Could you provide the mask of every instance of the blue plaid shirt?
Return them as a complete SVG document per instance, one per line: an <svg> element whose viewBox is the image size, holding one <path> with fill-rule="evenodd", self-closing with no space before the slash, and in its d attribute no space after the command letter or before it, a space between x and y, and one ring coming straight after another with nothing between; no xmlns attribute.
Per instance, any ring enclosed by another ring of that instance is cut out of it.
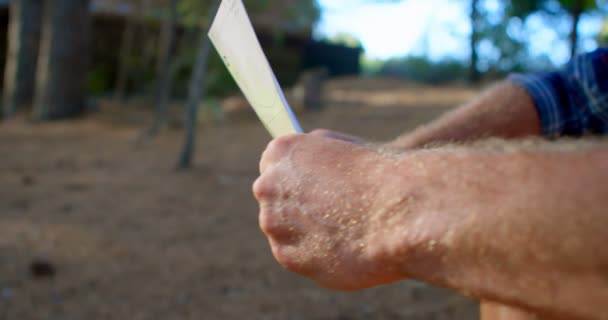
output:
<svg viewBox="0 0 608 320"><path fill-rule="evenodd" d="M608 48L603 48L588 54L577 56L561 70L554 72L528 75L516 74L510 75L509 79L526 90L532 98L538 111L542 124L544 135L548 137L571 136L580 136L586 134L608 134Z"/></svg>

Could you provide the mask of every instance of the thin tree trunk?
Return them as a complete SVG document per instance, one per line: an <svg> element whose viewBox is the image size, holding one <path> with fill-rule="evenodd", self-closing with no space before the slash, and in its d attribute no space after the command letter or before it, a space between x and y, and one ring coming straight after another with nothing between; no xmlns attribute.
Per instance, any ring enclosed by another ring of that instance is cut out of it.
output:
<svg viewBox="0 0 608 320"><path fill-rule="evenodd" d="M150 28L150 22L148 18L144 17L141 25L140 30L142 41L142 45L139 51L142 57L142 65L148 69L155 68L155 61L156 63L156 69L158 69L160 58L159 50L154 50L155 48L159 48L159 40L162 36L162 34L153 30L153 28ZM150 7L151 0L142 0L142 7L146 8Z"/></svg>
<svg viewBox="0 0 608 320"><path fill-rule="evenodd" d="M34 106L34 120L47 120L60 119L80 114L85 110L86 96L86 83L89 59L89 8L90 0L54 0L45 2L45 8L37 73L36 94Z"/></svg>
<svg viewBox="0 0 608 320"><path fill-rule="evenodd" d="M470 60L469 83L475 83L479 82L480 78L480 73L478 69L478 64L479 58L477 48L480 36L478 28L479 20L478 0L471 0L470 16L471 30L470 43L470 47L471 55Z"/></svg>
<svg viewBox="0 0 608 320"><path fill-rule="evenodd" d="M172 89L171 66L171 52L174 46L175 42L177 26L177 6L178 0L171 0L170 5L170 16L163 24L161 32L161 37L159 45L159 57L157 65L157 81L154 101L155 109L154 122L144 135L147 137L153 137L167 124L167 110Z"/></svg>
<svg viewBox="0 0 608 320"><path fill-rule="evenodd" d="M132 56L135 43L135 37L138 23L141 19L143 8L141 0L137 0L130 15L127 18L125 29L122 36L120 48L119 67L118 66L114 100L125 100L127 88L129 77L130 56Z"/></svg>
<svg viewBox="0 0 608 320"><path fill-rule="evenodd" d="M185 130L184 144L177 165L177 169L185 169L191 167L192 160L194 153L197 126L198 110L200 102L202 99L206 89L206 79L205 74L207 70L211 46L208 34L212 22L221 2L220 0L215 0L209 12L208 25L200 37L196 63L189 85L189 96L185 111Z"/></svg>
<svg viewBox="0 0 608 320"><path fill-rule="evenodd" d="M39 50L40 37L42 18L42 10L43 4L41 0L12 0L10 3L10 18L8 36L8 48L4 79L4 90L3 113L3 117L11 117L19 108L32 102L35 88L36 68Z"/></svg>
<svg viewBox="0 0 608 320"><path fill-rule="evenodd" d="M573 0L573 7L571 12L572 18L572 29L570 34L571 58L575 57L577 53L578 47L578 39L579 37L578 28L581 16L583 9L583 5L582 0Z"/></svg>

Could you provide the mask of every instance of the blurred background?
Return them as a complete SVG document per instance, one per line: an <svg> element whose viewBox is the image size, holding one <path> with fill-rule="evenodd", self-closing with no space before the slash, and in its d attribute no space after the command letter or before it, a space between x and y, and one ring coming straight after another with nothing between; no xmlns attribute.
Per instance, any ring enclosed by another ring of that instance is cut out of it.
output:
<svg viewBox="0 0 608 320"><path fill-rule="evenodd" d="M0 127L0 319L477 319L477 302L450 292L411 281L357 293L339 293L323 290L307 280L286 272L275 262L257 224L257 206L249 190L257 175L259 156L270 139L205 36L220 0L0 0L0 60L2 105ZM473 97L482 88L512 72L537 72L555 69L568 62L574 54L587 52L608 43L608 3L594 0L532 1L502 0L244 0L261 43L305 129L328 128L366 137L373 141L385 141L430 120Z"/></svg>

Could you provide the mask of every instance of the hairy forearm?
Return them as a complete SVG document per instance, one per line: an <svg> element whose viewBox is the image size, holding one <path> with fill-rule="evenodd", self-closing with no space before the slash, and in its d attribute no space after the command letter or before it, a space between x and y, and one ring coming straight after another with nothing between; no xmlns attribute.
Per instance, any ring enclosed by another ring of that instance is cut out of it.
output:
<svg viewBox="0 0 608 320"><path fill-rule="evenodd" d="M405 134L389 143L390 147L405 148L412 148L431 144L432 145L475 140L488 137L517 138L541 135L540 121L532 100L525 90L509 81L502 81L485 91L473 101L446 114L430 124L420 127L413 132Z"/></svg>
<svg viewBox="0 0 608 320"><path fill-rule="evenodd" d="M409 242L418 243L414 261L403 261L408 275L443 286L448 286L479 297L519 306L545 315L559 318L606 319L605 304L608 299L608 234L605 230L608 223L608 145L603 142L578 144L529 143L521 145L495 143L493 147L470 148L456 147L426 151L418 156L419 167L415 171L411 171L412 159L408 160L408 180L425 179L427 187L421 191L419 209L429 213L424 219L412 222L417 228L412 232L406 232Z"/></svg>

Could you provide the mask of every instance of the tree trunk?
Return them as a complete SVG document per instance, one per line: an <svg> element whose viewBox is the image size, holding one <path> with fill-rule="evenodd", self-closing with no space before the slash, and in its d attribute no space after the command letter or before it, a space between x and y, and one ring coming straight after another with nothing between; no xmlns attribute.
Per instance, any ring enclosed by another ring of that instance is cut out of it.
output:
<svg viewBox="0 0 608 320"><path fill-rule="evenodd" d="M87 74L89 59L89 4L90 0L55 0L46 2L43 20L42 36L38 66L34 116L35 120L47 120L60 119L80 114L85 110Z"/></svg>
<svg viewBox="0 0 608 320"><path fill-rule="evenodd" d="M167 122L167 109L172 88L171 67L171 58L176 36L177 24L177 6L178 0L171 0L170 5L170 14L163 24L161 32L161 38L159 44L159 53L157 67L157 76L154 102L155 110L154 122L144 135L150 137L155 136Z"/></svg>
<svg viewBox="0 0 608 320"><path fill-rule="evenodd" d="M583 0L574 0L572 9L571 13L572 19L572 29L570 34L571 58L575 57L577 53L578 47L578 39L579 35L578 30L580 19L583 9Z"/></svg>
<svg viewBox="0 0 608 320"><path fill-rule="evenodd" d="M159 51L157 48L159 48L159 40L162 36L161 32L157 32L150 27L149 19L143 15L142 23L140 27L140 31L142 39L140 48L138 48L138 52L141 56L142 60L142 64L146 69L150 69L154 68L158 69ZM151 0L142 0L142 8L149 8ZM145 79L140 77L138 79L143 81Z"/></svg>
<svg viewBox="0 0 608 320"><path fill-rule="evenodd" d="M12 116L19 108L32 102L35 88L36 68L39 50L42 14L42 0L12 0L10 3L10 18L8 36L8 48L5 72L4 89L3 116L8 117Z"/></svg>
<svg viewBox="0 0 608 320"><path fill-rule="evenodd" d="M206 89L205 74L207 70L211 46L209 38L207 34L211 26L214 17L220 5L221 0L215 0L209 11L208 24L207 29L202 33L200 38L195 67L189 85L189 96L185 111L185 130L184 144L177 165L177 169L185 169L191 167L192 160L194 152L196 137L196 127L198 116L198 108Z"/></svg>
<svg viewBox="0 0 608 320"><path fill-rule="evenodd" d="M469 83L475 83L479 82L480 78L480 73L478 69L478 64L479 58L477 48L480 36L479 30L479 19L478 0L471 0L470 17L471 28L470 45L470 49L471 55L470 60Z"/></svg>
<svg viewBox="0 0 608 320"><path fill-rule="evenodd" d="M143 9L141 0L136 0L133 8L133 12L128 16L122 38L120 48L119 64L117 74L114 100L125 100L127 88L129 77L130 56L132 56L135 43L135 37L138 23L139 23Z"/></svg>

